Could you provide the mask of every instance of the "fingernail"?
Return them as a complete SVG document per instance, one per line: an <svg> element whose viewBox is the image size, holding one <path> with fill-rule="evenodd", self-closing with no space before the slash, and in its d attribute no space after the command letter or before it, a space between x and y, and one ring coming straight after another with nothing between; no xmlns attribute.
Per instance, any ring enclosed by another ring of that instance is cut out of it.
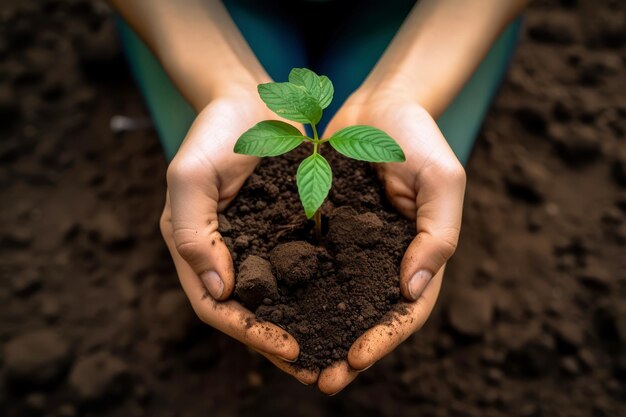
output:
<svg viewBox="0 0 626 417"><path fill-rule="evenodd" d="M281 356L277 356L282 360L286 362L291 363L292 363L296 362L298 358L291 360L285 358Z"/></svg>
<svg viewBox="0 0 626 417"><path fill-rule="evenodd" d="M203 273L200 277L205 286L213 298L217 299L221 297L223 293L224 289L224 284L219 275L214 271L208 271Z"/></svg>
<svg viewBox="0 0 626 417"><path fill-rule="evenodd" d="M373 362L372 364L371 364L368 366L360 370L357 370L358 374L359 373L363 372L371 368L374 364Z"/></svg>
<svg viewBox="0 0 626 417"><path fill-rule="evenodd" d="M413 300L417 300L420 296L428 284L432 277L432 275L429 271L425 270L420 270L413 275L409 281L408 286L408 290L410 295Z"/></svg>

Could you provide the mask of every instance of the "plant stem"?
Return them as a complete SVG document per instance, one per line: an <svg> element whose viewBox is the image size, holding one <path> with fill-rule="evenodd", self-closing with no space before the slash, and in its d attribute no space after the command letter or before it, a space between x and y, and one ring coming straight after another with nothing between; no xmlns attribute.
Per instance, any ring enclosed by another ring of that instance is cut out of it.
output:
<svg viewBox="0 0 626 417"><path fill-rule="evenodd" d="M321 212L319 209L315 212L314 217L314 223L315 221L314 232L315 238L319 245L319 242L320 244L322 239L321 226Z"/></svg>
<svg viewBox="0 0 626 417"><path fill-rule="evenodd" d="M319 243L317 244L321 243L322 236L321 213L319 208L313 216L315 224L314 229L315 240ZM314 138L313 155L318 154L318 147L320 143L318 142L319 138L315 124L311 124L312 129Z"/></svg>
<svg viewBox="0 0 626 417"><path fill-rule="evenodd" d="M315 124L311 124L312 129L314 137L314 141L315 139L316 141L320 138L318 138L318 134L317 131L316 126Z"/></svg>

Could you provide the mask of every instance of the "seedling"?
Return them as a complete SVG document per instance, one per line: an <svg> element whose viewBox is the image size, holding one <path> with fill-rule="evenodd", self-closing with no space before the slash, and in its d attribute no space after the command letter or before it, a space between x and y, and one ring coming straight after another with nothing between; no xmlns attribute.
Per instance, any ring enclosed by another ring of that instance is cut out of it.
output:
<svg viewBox="0 0 626 417"><path fill-rule="evenodd" d="M298 168L296 176L298 191L307 219L315 219L315 235L319 242L321 234L321 218L319 209L325 200L332 185L332 171L328 162L319 152L320 147L327 142L340 154L358 160L378 163L387 162L405 162L405 156L399 145L388 135L380 129L363 125L357 125L344 128L334 133L330 138L320 140L316 127L321 119L324 110L332 102L334 91L333 85L327 76L319 76L312 71L304 68L293 68L289 75L288 82L259 84L258 89L259 95L269 109L285 119L305 124L310 124L313 134L312 138L304 135L293 125L277 120L262 121L244 133L237 141L234 148L235 153L264 157L276 156L289 152L304 142L310 142L313 146L312 154L303 160Z"/></svg>

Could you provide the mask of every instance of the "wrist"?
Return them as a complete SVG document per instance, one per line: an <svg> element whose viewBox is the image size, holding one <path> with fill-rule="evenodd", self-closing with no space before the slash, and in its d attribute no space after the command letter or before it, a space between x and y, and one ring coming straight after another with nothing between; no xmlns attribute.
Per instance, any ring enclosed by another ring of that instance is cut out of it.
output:
<svg viewBox="0 0 626 417"><path fill-rule="evenodd" d="M421 85L418 81L418 77L414 75L409 76L402 72L398 71L379 73L373 71L372 73L359 89L358 94L360 101L370 102L375 101L388 101L410 103L415 104L423 108L431 115L436 111L436 104L434 99L434 92L425 85Z"/></svg>
<svg viewBox="0 0 626 417"><path fill-rule="evenodd" d="M181 93L198 113L212 101L223 97L242 98L248 98L256 94L258 84L272 81L271 79L263 70L253 71L247 69L234 59L226 59L217 67L206 54L202 55L178 50L162 54L163 66Z"/></svg>

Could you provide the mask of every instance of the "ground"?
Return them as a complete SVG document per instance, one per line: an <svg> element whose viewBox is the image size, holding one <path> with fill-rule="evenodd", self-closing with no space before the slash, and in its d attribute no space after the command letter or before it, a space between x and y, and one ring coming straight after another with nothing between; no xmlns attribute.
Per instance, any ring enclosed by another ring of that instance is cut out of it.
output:
<svg viewBox="0 0 626 417"><path fill-rule="evenodd" d="M166 162L153 129L113 133L109 123L116 114L145 121L149 117L116 44L111 12L102 4L79 1L8 1L0 6L0 306L0 414L8 416L230 416L321 415L406 416L625 416L626 340L626 172L626 13L620 1L564 0L536 1L527 13L524 32L512 66L480 134L467 171L469 178L460 248L449 266L438 306L424 329L335 397L325 397L309 387L302 386L241 345L199 323L181 291L157 226L164 199Z"/></svg>

